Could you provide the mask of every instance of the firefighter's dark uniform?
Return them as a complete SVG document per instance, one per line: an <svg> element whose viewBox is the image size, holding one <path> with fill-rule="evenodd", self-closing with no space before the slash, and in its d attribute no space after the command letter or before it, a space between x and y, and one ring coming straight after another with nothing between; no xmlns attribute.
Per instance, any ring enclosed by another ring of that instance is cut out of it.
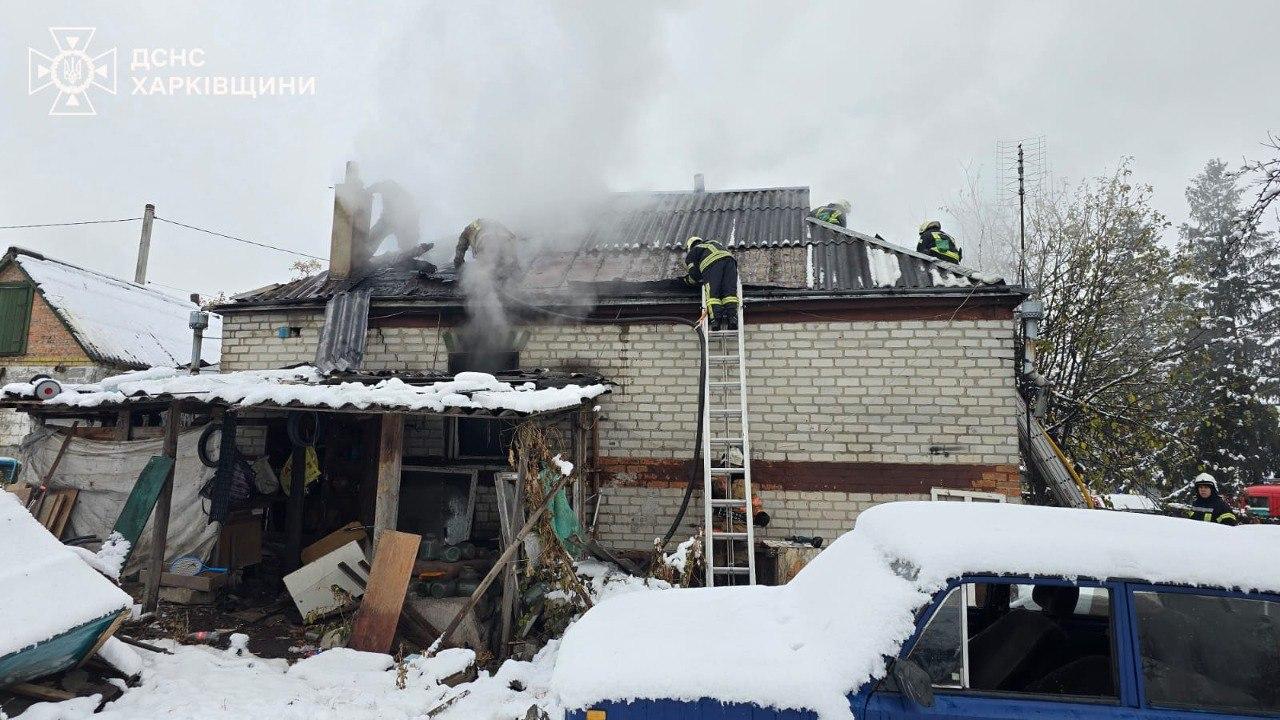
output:
<svg viewBox="0 0 1280 720"><path fill-rule="evenodd" d="M847 202L843 201L835 203L830 203L815 209L810 212L810 216L819 220L825 222L843 227L847 227L847 218L850 207Z"/></svg>
<svg viewBox="0 0 1280 720"><path fill-rule="evenodd" d="M691 285L701 284L710 321L714 327L736 327L738 306L740 302L738 295L738 275L736 259L719 241L707 240L694 236L687 240L685 261L686 271L685 282Z"/></svg>
<svg viewBox="0 0 1280 720"><path fill-rule="evenodd" d="M1227 503L1218 493L1216 481L1212 482L1196 482L1195 487L1196 493L1192 505L1192 509L1187 511L1187 516L1193 519L1233 526L1238 525L1238 519ZM1198 488L1202 485L1210 487L1211 493L1208 498L1199 497Z"/></svg>
<svg viewBox="0 0 1280 720"><path fill-rule="evenodd" d="M942 231L939 221L928 221L921 226L917 251L944 260L954 263L959 263L962 258L962 250L948 234Z"/></svg>

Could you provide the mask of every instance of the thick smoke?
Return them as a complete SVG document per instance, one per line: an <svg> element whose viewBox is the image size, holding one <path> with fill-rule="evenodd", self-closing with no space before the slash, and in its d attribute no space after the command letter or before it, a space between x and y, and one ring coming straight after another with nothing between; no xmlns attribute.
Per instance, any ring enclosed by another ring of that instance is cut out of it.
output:
<svg viewBox="0 0 1280 720"><path fill-rule="evenodd" d="M526 258L540 250L571 248L589 223L591 212L610 191L610 174L636 162L638 129L667 68L662 43L665 6L648 4L467 2L431 4L404 25L408 30L393 46L370 49L383 57L377 106L369 108L369 124L356 137L356 155L367 179L394 178L413 195L421 214L421 239L437 243L431 259L448 268L460 230L477 217L497 219L527 241L520 254ZM474 335L500 334L507 329L501 282L485 258L469 258L461 280L468 295Z"/></svg>

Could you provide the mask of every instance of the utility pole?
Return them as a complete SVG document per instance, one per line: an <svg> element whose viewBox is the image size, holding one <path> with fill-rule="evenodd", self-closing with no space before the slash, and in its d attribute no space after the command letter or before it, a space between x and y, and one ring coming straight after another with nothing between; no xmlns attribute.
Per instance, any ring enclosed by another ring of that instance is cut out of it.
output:
<svg viewBox="0 0 1280 720"><path fill-rule="evenodd" d="M141 285L145 285L150 243L153 223L155 215L155 206L149 203L145 206L137 259L134 282Z"/></svg>

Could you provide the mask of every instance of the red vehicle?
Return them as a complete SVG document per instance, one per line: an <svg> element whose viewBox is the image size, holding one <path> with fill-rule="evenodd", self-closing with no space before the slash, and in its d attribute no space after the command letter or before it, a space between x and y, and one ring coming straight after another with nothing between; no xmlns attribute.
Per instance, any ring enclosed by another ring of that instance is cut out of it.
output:
<svg viewBox="0 0 1280 720"><path fill-rule="evenodd" d="M1245 488L1244 494L1247 512L1251 516L1265 522L1280 523L1280 484L1275 485L1256 485Z"/></svg>

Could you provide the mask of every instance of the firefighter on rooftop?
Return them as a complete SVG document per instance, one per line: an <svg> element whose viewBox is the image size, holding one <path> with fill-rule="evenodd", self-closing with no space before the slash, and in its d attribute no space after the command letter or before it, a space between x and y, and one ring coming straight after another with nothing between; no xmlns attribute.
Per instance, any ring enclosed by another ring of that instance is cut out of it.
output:
<svg viewBox="0 0 1280 720"><path fill-rule="evenodd" d="M719 241L705 240L697 236L691 236L686 243L685 265L686 269L685 281L691 285L701 284L710 326L713 330L736 329L739 301L738 292L738 271L736 259Z"/></svg>
<svg viewBox="0 0 1280 720"><path fill-rule="evenodd" d="M830 203L810 211L809 215L818 220L843 227L847 227L847 221L851 206L849 200L841 200L837 202Z"/></svg>
<svg viewBox="0 0 1280 720"><path fill-rule="evenodd" d="M456 247L453 265L460 271L466 259L468 249L479 260L483 255L490 268L500 277L506 277L513 274L517 265L517 236L498 221L480 218L466 226L460 235Z"/></svg>
<svg viewBox="0 0 1280 720"><path fill-rule="evenodd" d="M917 252L925 253L939 259L955 263L960 263L963 254L961 249L951 236L942 230L940 221L930 219L921 225L919 236L920 240L916 248Z"/></svg>

